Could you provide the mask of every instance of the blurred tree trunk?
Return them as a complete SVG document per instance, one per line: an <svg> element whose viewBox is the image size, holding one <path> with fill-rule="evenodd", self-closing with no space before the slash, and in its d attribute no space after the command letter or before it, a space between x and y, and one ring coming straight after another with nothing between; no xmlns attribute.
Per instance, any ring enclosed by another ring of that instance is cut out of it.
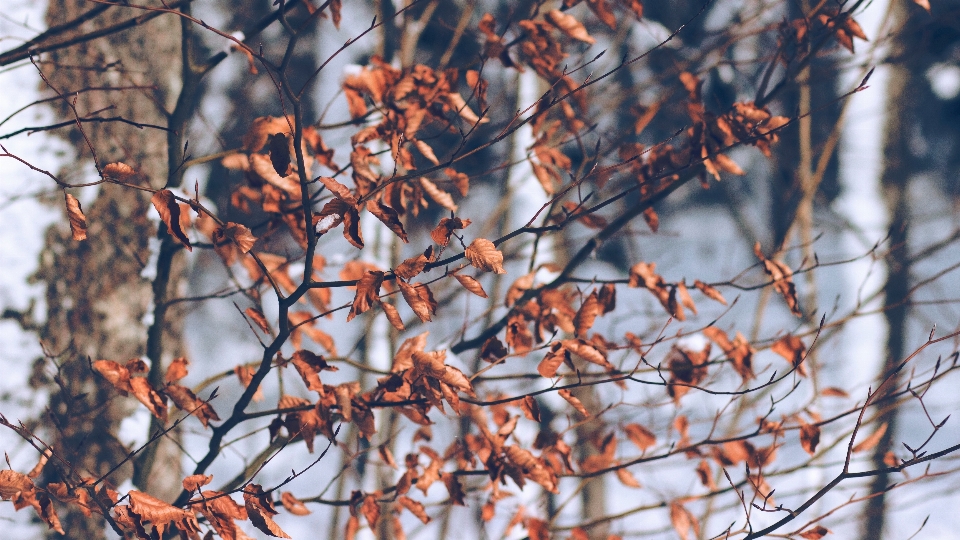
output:
<svg viewBox="0 0 960 540"><path fill-rule="evenodd" d="M86 204L89 240L76 243L63 225L49 229L36 278L46 284L47 320L40 333L44 346L58 364L57 382L63 392L53 392L48 411L56 430L50 441L72 467L73 478L62 479L75 483L77 475L97 478L128 457L129 450L117 438L120 422L136 408L136 401L111 399L117 391L91 368L91 360L108 359L123 363L130 359L148 357L155 366L150 375L155 385L163 363L180 354L180 313L168 309L153 332L154 356L147 351L153 302L176 290L181 283L183 260L164 241L159 272L170 277L153 290L153 276L142 274L150 262L150 244L158 229L148 218L150 211L149 193L103 184L92 203L80 192L73 190ZM40 66L51 85L85 115L107 109L107 115L165 127L181 86L180 62L170 62L180 54L180 22L174 16L161 16L132 29L44 56ZM161 129L141 129L121 123L85 124L85 135L75 128L65 134L82 160L90 164L91 154L86 139L94 146L100 166L121 160L142 173L144 182L156 188L168 184L168 134ZM108 479L113 486L137 474L137 488L172 501L180 489L180 453L172 433L160 441L147 463L123 466ZM88 518L71 507L60 515L64 528L75 538L104 538L104 522L98 515ZM68 21L91 9L91 4L82 0L50 0L46 23L51 26ZM111 7L76 30L77 34L86 32L143 14L123 7ZM147 86L143 89L74 93L84 88L134 86ZM73 113L64 101L57 103L59 120L73 119ZM82 180L79 172L59 171L69 181ZM150 474L150 470L164 470L162 475Z"/></svg>
<svg viewBox="0 0 960 540"><path fill-rule="evenodd" d="M912 77L924 75L914 73L901 61L889 66L886 101L886 118L882 144L883 168L881 175L881 185L889 216L888 239L890 247L887 257L887 281L884 287L884 314L888 329L885 360L878 378L878 383L900 363L904 357L909 305L910 269L911 265L908 241L910 225L908 194L909 181L912 171L908 138L911 133L906 124L911 112L910 86ZM882 539L885 522L886 501L885 492L890 481L888 474L880 474L873 478L870 491L873 496L867 503L861 539L866 540ZM873 468L885 468L884 458L894 445L898 421L898 409L887 407L882 409L877 425L887 424L887 428L873 455ZM906 45L904 37L900 35L894 39L890 56L899 59ZM893 8L896 19L902 22L906 17L906 7L902 4ZM899 377L894 377L881 391L888 394L899 386Z"/></svg>

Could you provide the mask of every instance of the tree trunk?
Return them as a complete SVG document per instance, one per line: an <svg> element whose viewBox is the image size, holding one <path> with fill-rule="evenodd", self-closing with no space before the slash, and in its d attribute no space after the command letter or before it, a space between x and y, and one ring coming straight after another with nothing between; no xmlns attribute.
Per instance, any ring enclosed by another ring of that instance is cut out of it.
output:
<svg viewBox="0 0 960 540"><path fill-rule="evenodd" d="M168 339L160 357L150 357L147 348L153 287L149 273L151 237L157 236L157 225L149 220L149 194L104 183L92 202L73 189L85 204L89 240L77 243L61 225L49 229L36 278L46 283L47 320L40 337L58 367L56 382L62 391L52 393L48 414L57 432L48 434L53 445L73 467L61 481L76 483L80 477L98 478L126 459L130 451L116 438L120 424L136 407L136 401L119 398L111 385L91 369L91 360L108 359L122 363L132 358L148 357L160 373L160 362L179 354L180 313L167 312L154 330L158 347L164 334L173 333L177 339ZM120 117L142 123L165 126L180 89L180 64L169 60L180 55L179 21L174 16L161 16L132 29L44 56L40 66L53 89L68 98L81 116L107 109L101 116ZM141 129L121 123L107 122L98 124L84 123L82 133L75 127L64 135L74 144L79 159L90 164L92 144L99 167L120 160L137 169L147 184L158 188L168 183L168 134L159 129ZM161 476L140 468L137 488L171 500L180 489L179 449L166 437L157 446L153 463L166 471ZM72 506L60 513L64 528L75 538L104 538L104 522L100 516L85 517ZM48 26L71 20L90 9L91 3L80 0L51 0L47 13ZM126 8L111 7L76 30L80 34L143 14ZM170 252L170 265L161 271L171 278L158 286L163 295L176 290L181 281L183 260L174 261ZM108 477L113 487L135 474L129 462ZM57 103L60 119L69 120L75 117L66 100ZM144 86L148 89L76 92L85 88ZM62 177L72 182L90 181L79 174L61 170Z"/></svg>

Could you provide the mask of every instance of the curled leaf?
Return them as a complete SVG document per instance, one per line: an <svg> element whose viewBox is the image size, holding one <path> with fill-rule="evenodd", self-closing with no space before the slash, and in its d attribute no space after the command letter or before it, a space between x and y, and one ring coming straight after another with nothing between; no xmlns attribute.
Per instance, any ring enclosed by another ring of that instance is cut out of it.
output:
<svg viewBox="0 0 960 540"><path fill-rule="evenodd" d="M65 201L67 214L69 221L73 240L80 241L87 239L86 226L86 219L79 202L73 195L65 192Z"/></svg>
<svg viewBox="0 0 960 540"><path fill-rule="evenodd" d="M152 204L158 212L162 220L167 226L169 232L172 237L186 247L188 251L192 251L192 247L189 239L181 228L180 221L180 215L181 209L172 192L168 190L164 189L156 191L151 200Z"/></svg>
<svg viewBox="0 0 960 540"><path fill-rule="evenodd" d="M503 266L503 256L502 252L498 251L493 243L487 239L477 238L468 246L464 253L473 266L481 270L494 272L500 274L507 273Z"/></svg>

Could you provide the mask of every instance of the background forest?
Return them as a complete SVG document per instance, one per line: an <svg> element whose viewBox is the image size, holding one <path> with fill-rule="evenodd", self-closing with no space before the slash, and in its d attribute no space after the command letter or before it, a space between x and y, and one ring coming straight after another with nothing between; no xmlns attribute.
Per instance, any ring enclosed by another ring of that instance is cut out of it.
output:
<svg viewBox="0 0 960 540"><path fill-rule="evenodd" d="M17 538L753 538L954 538L959 445L954 427L959 344L960 2L881 1L394 0L161 1L51 0L44 5L12 0L0 18L0 367L0 442L7 464L0 472L0 521Z"/></svg>

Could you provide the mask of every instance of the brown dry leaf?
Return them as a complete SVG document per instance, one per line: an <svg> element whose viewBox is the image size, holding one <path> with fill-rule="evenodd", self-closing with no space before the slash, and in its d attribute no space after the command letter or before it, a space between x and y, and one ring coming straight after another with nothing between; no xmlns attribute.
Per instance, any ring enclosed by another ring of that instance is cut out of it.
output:
<svg viewBox="0 0 960 540"><path fill-rule="evenodd" d="M800 438L802 447L809 455L814 455L820 440L820 428L815 424L807 424L801 421Z"/></svg>
<svg viewBox="0 0 960 540"><path fill-rule="evenodd" d="M294 124L292 116L282 117L258 117L252 122L250 127L242 139L243 148L248 152L259 152L266 144L270 136L278 133L285 134L291 133L291 126Z"/></svg>
<svg viewBox="0 0 960 540"><path fill-rule="evenodd" d="M158 212L162 220L167 226L169 232L172 237L186 247L188 251L192 251L192 247L188 238L180 226L180 207L174 195L171 191L164 189L154 193L151 200L152 204Z"/></svg>
<svg viewBox="0 0 960 540"><path fill-rule="evenodd" d="M432 148L425 142L421 140L414 140L414 145L423 156L434 165L437 166L439 165L439 161Z"/></svg>
<svg viewBox="0 0 960 540"><path fill-rule="evenodd" d="M103 177L108 177L114 180L125 181L133 177L137 176L138 173L130 166L121 162L116 162L105 165L102 170Z"/></svg>
<svg viewBox="0 0 960 540"><path fill-rule="evenodd" d="M167 420L167 407L166 400L158 394L144 377L136 377L130 379L131 393L142 403L146 406L154 416L165 423Z"/></svg>
<svg viewBox="0 0 960 540"><path fill-rule="evenodd" d="M464 253L465 257L470 261L473 266L481 270L494 272L500 274L507 273L503 267L503 253L497 250L493 242L482 238L476 238L466 249Z"/></svg>
<svg viewBox="0 0 960 540"><path fill-rule="evenodd" d="M86 219L79 202L73 195L65 192L65 200L66 210L69 221L73 240L80 241L87 239L86 226Z"/></svg>
<svg viewBox="0 0 960 540"><path fill-rule="evenodd" d="M551 351L547 353L543 359L539 364L537 368L539 374L546 378L553 378L560 367L568 357L568 352L558 343L554 343L551 348Z"/></svg>
<svg viewBox="0 0 960 540"><path fill-rule="evenodd" d="M488 298L487 294L478 280L470 276L458 274L454 276L463 287L470 292L482 298Z"/></svg>
<svg viewBox="0 0 960 540"><path fill-rule="evenodd" d="M0 499L5 500L11 500L19 497L23 494L29 496L35 490L35 486L31 480L24 474L8 469L0 470Z"/></svg>
<svg viewBox="0 0 960 540"><path fill-rule="evenodd" d="M426 284L416 283L406 283L402 280L397 279L397 283L405 300L422 322L428 322L432 320L432 316L436 311L437 307L437 303L432 293Z"/></svg>
<svg viewBox="0 0 960 540"><path fill-rule="evenodd" d="M218 229L220 233L214 232L215 242L217 237L223 237L231 240L239 247L241 252L245 254L249 252L258 239L251 233L250 229L243 225L238 223L228 222L223 229Z"/></svg>
<svg viewBox="0 0 960 540"><path fill-rule="evenodd" d="M643 217L648 226L653 233L657 233L659 226L659 217L654 208L649 207L643 211Z"/></svg>
<svg viewBox="0 0 960 540"><path fill-rule="evenodd" d="M151 522L158 536L164 538L163 532L170 523L178 524L182 523L196 526L195 530L199 532L199 527L193 513L183 510L145 493L132 489L128 494L131 511L137 515L141 520Z"/></svg>
<svg viewBox="0 0 960 540"><path fill-rule="evenodd" d="M572 395L571 391L564 389L558 390L558 394L579 412L586 417L590 417L590 414L579 399Z"/></svg>
<svg viewBox="0 0 960 540"><path fill-rule="evenodd" d="M337 351L333 337L315 326L316 318L308 312L302 311L289 312L288 317L292 330L291 342L294 346L299 348L301 342L299 335L301 332L317 344L324 348L330 355L337 356Z"/></svg>
<svg viewBox="0 0 960 540"><path fill-rule="evenodd" d="M319 179L324 186L341 200L352 205L357 205L357 199L348 187L333 178L321 176Z"/></svg>
<svg viewBox="0 0 960 540"><path fill-rule="evenodd" d="M427 264L434 260L433 249L432 244L421 254L415 257L409 258L403 261L394 271L395 275L405 280L409 280L422 272Z"/></svg>
<svg viewBox="0 0 960 540"><path fill-rule="evenodd" d="M563 340L561 342L563 348L577 355L587 361L601 366L609 371L615 369L613 365L607 360L603 352L590 343L580 338L575 339Z"/></svg>
<svg viewBox="0 0 960 540"><path fill-rule="evenodd" d="M427 195L435 202L442 207L452 212L456 212L459 206L455 204L451 195L437 186L425 177L420 177L420 183Z"/></svg>
<svg viewBox="0 0 960 540"><path fill-rule="evenodd" d="M702 292L705 296L723 304L723 305L727 305L727 301L725 299L719 291L713 287L699 280L694 280L694 287Z"/></svg>
<svg viewBox="0 0 960 540"><path fill-rule="evenodd" d="M830 530L820 525L818 525L799 534L800 537L806 540L819 540L831 532Z"/></svg>
<svg viewBox="0 0 960 540"><path fill-rule="evenodd" d="M926 10L929 14L931 11L931 7L929 1L930 0L913 0L915 4Z"/></svg>
<svg viewBox="0 0 960 540"><path fill-rule="evenodd" d="M249 318L253 320L256 325L265 333L269 333L269 325L266 319L264 314L258 309L254 307L248 307L244 312Z"/></svg>
<svg viewBox="0 0 960 540"><path fill-rule="evenodd" d="M297 498L290 492L281 492L281 503L287 511L294 515L301 516L309 515L312 512L306 507L304 503Z"/></svg>
<svg viewBox="0 0 960 540"><path fill-rule="evenodd" d="M672 525L679 536L683 540L687 540L692 529L696 538L700 533L699 522L683 505L678 502L672 502L670 505L670 517Z"/></svg>
<svg viewBox="0 0 960 540"><path fill-rule="evenodd" d="M467 104L463 97L457 92L450 92L444 95L450 107L456 111L462 119L473 125L486 123L490 121L489 117L480 118Z"/></svg>
<svg viewBox="0 0 960 540"><path fill-rule="evenodd" d="M680 281L677 285L677 293L679 297L680 303L685 307L689 309L696 315L697 311L694 301L690 295L688 290L684 281Z"/></svg>
<svg viewBox="0 0 960 540"><path fill-rule="evenodd" d="M245 365L239 365L234 368L234 371L244 388L250 385L257 369L253 366ZM252 399L256 402L262 401L264 398L262 386L260 386L256 390Z"/></svg>
<svg viewBox="0 0 960 540"><path fill-rule="evenodd" d="M771 346L771 350L784 358L794 366L796 367L799 375L806 376L806 372L803 363L802 365L806 350L805 346L801 339L791 334L780 339Z"/></svg>
<svg viewBox="0 0 960 540"><path fill-rule="evenodd" d="M367 270L358 283L356 295L350 311L347 317L347 322L351 321L354 317L366 311L375 303L379 302L379 291L384 278L384 273L380 271L373 271Z"/></svg>
<svg viewBox="0 0 960 540"><path fill-rule="evenodd" d="M232 170L249 171L251 167L249 157L247 154L241 153L235 153L226 156L221 159L221 165L228 170Z"/></svg>
<svg viewBox="0 0 960 540"><path fill-rule="evenodd" d="M823 389L820 393L821 396L838 397L845 398L849 397L849 393L842 389L835 387L828 387Z"/></svg>
<svg viewBox="0 0 960 540"><path fill-rule="evenodd" d="M875 447L880 441L886 432L888 427L887 423L882 423L872 434L853 447L852 452L857 453L869 450Z"/></svg>
<svg viewBox="0 0 960 540"><path fill-rule="evenodd" d="M169 383L178 381L183 378L188 374L187 366L189 365L189 361L184 357L180 357L175 359L174 359L168 367L165 376L165 382Z"/></svg>
<svg viewBox="0 0 960 540"><path fill-rule="evenodd" d="M702 484L710 490L713 491L717 489L709 463L705 458L699 462L696 472Z"/></svg>
<svg viewBox="0 0 960 540"><path fill-rule="evenodd" d="M419 519L425 524L430 522L431 518L427 515L423 504L404 495L397 498L397 502Z"/></svg>
<svg viewBox="0 0 960 540"><path fill-rule="evenodd" d="M183 488L188 491L196 491L201 487L207 485L212 481L213 477L212 475L195 474L187 477L182 481Z"/></svg>
<svg viewBox="0 0 960 540"><path fill-rule="evenodd" d="M594 290L584 300L576 314L573 321L576 336L584 336L592 327L597 317L602 314L603 310L596 290Z"/></svg>
<svg viewBox="0 0 960 540"><path fill-rule="evenodd" d="M244 505L249 519L254 526L262 532L272 537L285 538L291 538L275 522L271 517L278 513L273 507L272 502L267 494L263 492L262 487L257 484L249 484L244 488L243 493Z"/></svg>
<svg viewBox="0 0 960 540"><path fill-rule="evenodd" d="M322 356L318 355L306 350L298 350L291 356L291 361L309 390L318 392L322 396L325 394L323 386L319 378L319 373L323 371L337 371L336 367L328 365Z"/></svg>
<svg viewBox="0 0 960 540"><path fill-rule="evenodd" d="M220 419L210 404L200 399L187 387L175 384L167 384L162 391L175 403L178 408L195 416L200 420L204 427L207 427L210 421L219 421Z"/></svg>
<svg viewBox="0 0 960 540"><path fill-rule="evenodd" d="M452 181L462 197L466 197L469 191L469 176L450 167L444 169L444 172Z"/></svg>
<svg viewBox="0 0 960 540"><path fill-rule="evenodd" d="M431 233L431 238L438 244L445 247L449 244L449 240L454 230L462 229L468 226L472 222L469 220L462 220L459 218L453 217L455 218L445 218L441 219L438 225Z"/></svg>
<svg viewBox="0 0 960 540"><path fill-rule="evenodd" d="M641 488L642 486L630 471L624 467L620 467L615 470L616 475L619 480L623 484L628 487L635 488Z"/></svg>
<svg viewBox="0 0 960 540"><path fill-rule="evenodd" d="M395 306L387 302L381 302L381 306L390 324L399 331L406 330L401 317Z"/></svg>
<svg viewBox="0 0 960 540"><path fill-rule="evenodd" d="M366 204L367 210L376 217L401 239L404 243L408 243L407 235L401 222L397 211L379 201L368 200ZM357 236L359 239L359 220L357 223ZM349 213L345 216L345 225L347 225ZM359 241L362 247L362 237ZM345 234L348 229L345 228Z"/></svg>
<svg viewBox="0 0 960 540"><path fill-rule="evenodd" d="M566 14L558 10L551 10L545 14L545 19L568 37L593 45L592 44L596 43L595 39L591 37L583 25L574 16Z"/></svg>
<svg viewBox="0 0 960 540"><path fill-rule="evenodd" d="M656 444L656 438L655 434L639 424L632 423L624 426L624 430L627 436L633 444L637 446L641 451L645 451Z"/></svg>
<svg viewBox="0 0 960 540"><path fill-rule="evenodd" d="M93 362L93 368L103 376L119 391L124 395L133 391L130 382L130 374L127 368L111 360L100 360Z"/></svg>
<svg viewBox="0 0 960 540"><path fill-rule="evenodd" d="M354 515L350 515L348 519L345 527L344 538L346 540L355 540L356 535L359 530L360 526L359 518Z"/></svg>
<svg viewBox="0 0 960 540"><path fill-rule="evenodd" d="M792 270L781 262L772 259L768 259L763 255L759 242L756 242L754 249L755 255L760 259L763 265L765 272L772 278L774 289L783 296L792 314L798 317L804 315L800 309L795 286L792 280Z"/></svg>

